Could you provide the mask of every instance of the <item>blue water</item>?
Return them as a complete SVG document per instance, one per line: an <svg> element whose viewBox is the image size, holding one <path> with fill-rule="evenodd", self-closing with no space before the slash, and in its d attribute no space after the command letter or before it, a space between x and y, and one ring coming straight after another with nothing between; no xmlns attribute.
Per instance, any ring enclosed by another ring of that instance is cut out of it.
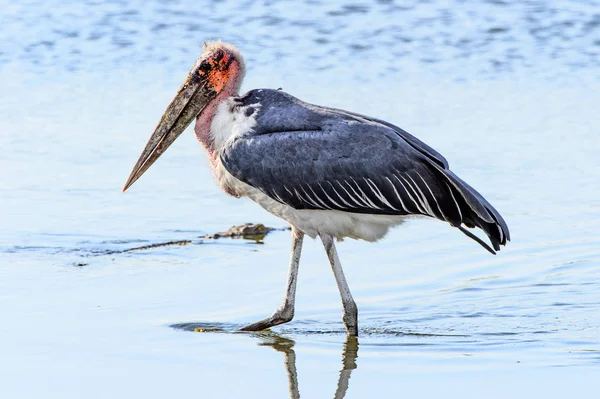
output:
<svg viewBox="0 0 600 399"><path fill-rule="evenodd" d="M157 2L127 1L0 2L0 243L0 397L158 397L162 396L253 397L344 397L538 397L593 396L600 363L600 219L598 109L600 99L600 1L551 2L463 1L393 2ZM386 119L411 132L445 155L454 171L486 196L508 221L513 241L495 257L445 224L425 219L409 221L376 245L347 240L337 248L359 310L360 338L347 342L341 321L341 303L322 247L308 239L302 255L295 320L268 333L236 334L235 328L270 314L281 303L290 247L289 231L275 231L260 245L245 240L206 240L198 237L250 221L283 228L285 224L249 201L226 197L214 183L201 147L189 131L124 195L120 190L158 119L201 50L202 41L220 38L239 46L249 67L242 91L259 87L280 88L309 102L343 108ZM119 252L130 248L174 240L192 240L188 245Z"/></svg>

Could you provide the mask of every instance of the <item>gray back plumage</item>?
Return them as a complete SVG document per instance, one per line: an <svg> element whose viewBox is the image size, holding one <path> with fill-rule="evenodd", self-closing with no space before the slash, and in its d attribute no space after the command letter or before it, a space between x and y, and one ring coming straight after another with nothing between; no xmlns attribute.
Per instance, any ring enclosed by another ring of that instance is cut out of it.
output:
<svg viewBox="0 0 600 399"><path fill-rule="evenodd" d="M284 92L266 89L251 90L237 101L241 105L261 104L255 116L256 124L251 132L234 140L221 156L224 167L236 178L260 190L273 199L297 209L317 209L385 215L424 215L446 221L491 250L480 240L461 226L478 227L485 231L496 251L510 239L508 227L500 215L480 194L450 171L446 159L436 151L405 131L387 122L346 111L307 104Z"/></svg>

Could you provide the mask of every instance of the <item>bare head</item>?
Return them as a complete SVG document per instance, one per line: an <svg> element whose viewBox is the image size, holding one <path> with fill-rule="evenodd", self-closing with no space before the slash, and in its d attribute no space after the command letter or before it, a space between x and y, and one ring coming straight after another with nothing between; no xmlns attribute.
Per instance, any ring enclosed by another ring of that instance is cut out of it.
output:
<svg viewBox="0 0 600 399"><path fill-rule="evenodd" d="M243 59L238 49L231 44L220 42L206 42L204 46L204 51L195 63L175 97L171 102L164 113L132 171L123 189L125 191L152 165L195 119L203 113L211 102L237 94L245 72L245 67Z"/></svg>
<svg viewBox="0 0 600 399"><path fill-rule="evenodd" d="M188 79L195 74L200 78L205 77L208 84L217 95L225 91L230 95L238 92L240 86L245 73L245 64L239 50L234 45L218 41L213 42L205 42L203 48L203 53L196 61L189 74Z"/></svg>

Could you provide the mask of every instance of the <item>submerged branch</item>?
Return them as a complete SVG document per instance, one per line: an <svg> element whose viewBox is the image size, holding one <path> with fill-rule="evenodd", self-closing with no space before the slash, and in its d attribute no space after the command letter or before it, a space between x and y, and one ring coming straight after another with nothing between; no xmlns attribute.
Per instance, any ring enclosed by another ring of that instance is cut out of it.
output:
<svg viewBox="0 0 600 399"><path fill-rule="evenodd" d="M268 227L262 224L247 223L242 225L233 226L224 232L209 234L198 237L200 239L236 238L240 238L254 241L257 243L262 243L261 241L269 232L276 231L289 230L289 228L276 228ZM194 240L175 240L159 243L157 243L119 250L108 250L94 251L94 255L108 255L125 253L175 245L182 246L190 244L194 242ZM76 266L85 266L88 264L76 264Z"/></svg>
<svg viewBox="0 0 600 399"><path fill-rule="evenodd" d="M242 225L237 226L233 226L224 232L217 233L205 235L199 238L211 239L215 239L227 237L228 238L240 238L259 241L263 239L266 235L272 231L283 230L288 230L290 227L281 229L268 227L262 224L247 223Z"/></svg>

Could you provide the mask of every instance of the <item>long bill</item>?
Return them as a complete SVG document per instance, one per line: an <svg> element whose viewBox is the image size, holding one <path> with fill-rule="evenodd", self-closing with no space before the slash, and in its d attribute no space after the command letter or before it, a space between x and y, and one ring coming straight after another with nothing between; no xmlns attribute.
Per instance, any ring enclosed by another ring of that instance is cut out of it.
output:
<svg viewBox="0 0 600 399"><path fill-rule="evenodd" d="M216 94L204 79L195 74L193 68L182 86L163 114L158 124L135 165L123 189L124 192L136 181L141 177L144 173L166 150L183 132L202 111L210 101Z"/></svg>

